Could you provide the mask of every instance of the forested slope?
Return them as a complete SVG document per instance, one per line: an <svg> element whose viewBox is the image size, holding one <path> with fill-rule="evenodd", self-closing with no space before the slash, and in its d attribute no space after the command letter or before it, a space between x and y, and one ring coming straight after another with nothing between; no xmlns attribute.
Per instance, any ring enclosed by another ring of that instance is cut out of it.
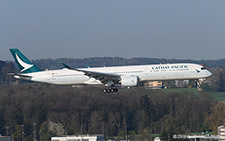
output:
<svg viewBox="0 0 225 141"><path fill-rule="evenodd" d="M204 125L205 115L211 113L210 109L217 103L212 96L203 93L194 94L189 92L171 93L165 93L162 91L147 90L140 88L129 90L123 90L115 94L104 94L101 92L102 88L88 86L84 88L74 88L65 86L33 85L20 85L18 86L5 87L1 86L0 91L0 133L6 134L5 127L10 127L10 135L18 139L21 137L21 130L20 125L24 124L24 128L28 140L32 140L33 123L37 123L38 139L41 135L42 140L47 140L51 136L65 134L80 134L82 129L82 134L94 134L103 133L109 136L124 136L125 133L130 134L138 134L144 138L146 131L152 130L152 133L173 132L178 134L189 132L199 132L208 129L208 125Z"/></svg>

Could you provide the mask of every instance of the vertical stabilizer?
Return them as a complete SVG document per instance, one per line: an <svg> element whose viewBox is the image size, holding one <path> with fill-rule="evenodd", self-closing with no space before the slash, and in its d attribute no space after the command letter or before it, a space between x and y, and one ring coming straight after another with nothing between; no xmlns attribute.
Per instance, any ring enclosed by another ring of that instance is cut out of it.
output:
<svg viewBox="0 0 225 141"><path fill-rule="evenodd" d="M18 49L10 49L10 51L16 62L19 68L21 73L29 73L41 71L37 66L29 61Z"/></svg>

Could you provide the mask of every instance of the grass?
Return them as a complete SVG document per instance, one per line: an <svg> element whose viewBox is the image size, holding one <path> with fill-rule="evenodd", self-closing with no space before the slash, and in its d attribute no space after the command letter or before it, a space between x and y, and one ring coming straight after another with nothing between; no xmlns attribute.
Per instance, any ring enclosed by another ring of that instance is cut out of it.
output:
<svg viewBox="0 0 225 141"><path fill-rule="evenodd" d="M174 93L172 92L176 93L185 92L189 92L194 94L198 94L202 92L203 91L200 91L196 88L169 88L167 89L150 89L148 90L155 91L161 91L167 93ZM214 97L215 99L215 100L223 102L225 102L225 92L205 92L208 94ZM123 91L128 91L128 89L120 89L121 93ZM131 91L136 91L134 90L138 91L138 89L134 89Z"/></svg>
<svg viewBox="0 0 225 141"><path fill-rule="evenodd" d="M197 94L201 91L197 91L199 90L195 88L169 88L167 89L163 89L161 90L168 93L175 92L189 92Z"/></svg>
<svg viewBox="0 0 225 141"><path fill-rule="evenodd" d="M193 88L174 88L170 89L162 89L162 91L170 93L173 92L184 92L184 91L193 93L197 94L201 92L202 91L197 90L199 89ZM205 92L208 94L212 96L218 101L225 101L225 92Z"/></svg>
<svg viewBox="0 0 225 141"><path fill-rule="evenodd" d="M225 101L225 92L206 92L211 95L218 101Z"/></svg>

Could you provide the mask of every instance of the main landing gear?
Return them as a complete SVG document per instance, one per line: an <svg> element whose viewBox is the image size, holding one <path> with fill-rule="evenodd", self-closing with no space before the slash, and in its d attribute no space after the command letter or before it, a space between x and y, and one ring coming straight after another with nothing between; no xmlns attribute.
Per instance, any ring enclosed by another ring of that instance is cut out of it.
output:
<svg viewBox="0 0 225 141"><path fill-rule="evenodd" d="M118 89L116 88L107 88L109 89L104 89L103 92L105 93L109 93L118 92Z"/></svg>

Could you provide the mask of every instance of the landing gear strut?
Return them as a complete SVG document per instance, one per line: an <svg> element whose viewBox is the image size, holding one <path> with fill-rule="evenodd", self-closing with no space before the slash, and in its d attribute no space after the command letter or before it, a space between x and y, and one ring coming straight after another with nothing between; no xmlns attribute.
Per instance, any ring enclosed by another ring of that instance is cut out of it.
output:
<svg viewBox="0 0 225 141"><path fill-rule="evenodd" d="M107 89L104 89L103 92L105 93L109 93L118 92L118 89L116 88L111 88Z"/></svg>

